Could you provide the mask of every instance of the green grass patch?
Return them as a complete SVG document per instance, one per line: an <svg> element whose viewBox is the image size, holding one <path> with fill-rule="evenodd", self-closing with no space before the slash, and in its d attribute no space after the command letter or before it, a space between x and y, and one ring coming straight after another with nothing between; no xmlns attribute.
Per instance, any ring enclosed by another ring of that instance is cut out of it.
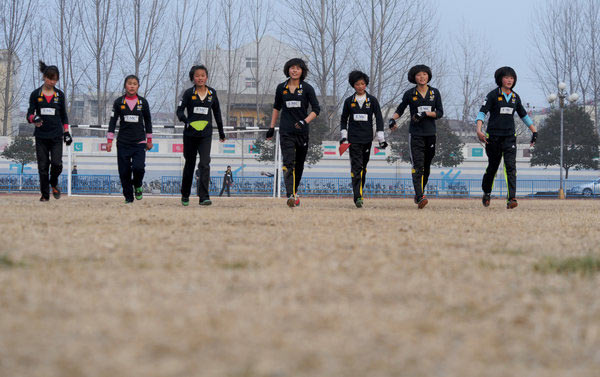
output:
<svg viewBox="0 0 600 377"><path fill-rule="evenodd" d="M534 265L534 270L543 273L555 273L564 274L579 273L583 275L592 275L595 273L600 272L600 257L595 255L588 255L580 257L572 257L564 258L548 257Z"/></svg>
<svg viewBox="0 0 600 377"><path fill-rule="evenodd" d="M525 253L523 250L519 249L509 249L501 248L497 248L492 250L491 249L491 254L496 255L500 254L504 255L517 256L524 255Z"/></svg>
<svg viewBox="0 0 600 377"><path fill-rule="evenodd" d="M1 254L3 255L0 255L0 268L9 268L18 267L23 265L23 263L19 262L15 262L11 257L5 254Z"/></svg>
<svg viewBox="0 0 600 377"><path fill-rule="evenodd" d="M249 261L245 261L241 260L243 261L238 261L224 262L220 264L221 268L226 269L232 270L236 270L245 269L249 267Z"/></svg>

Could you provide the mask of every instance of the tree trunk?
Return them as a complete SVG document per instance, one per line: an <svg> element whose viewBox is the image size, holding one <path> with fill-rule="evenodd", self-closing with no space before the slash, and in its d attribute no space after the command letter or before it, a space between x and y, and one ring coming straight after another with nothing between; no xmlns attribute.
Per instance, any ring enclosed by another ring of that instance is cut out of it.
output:
<svg viewBox="0 0 600 377"><path fill-rule="evenodd" d="M7 54L7 65L5 85L4 96L4 111L3 116L2 135L8 135L9 125L9 116L12 105L11 101L12 97L10 94L12 79L13 51L10 49L8 49Z"/></svg>

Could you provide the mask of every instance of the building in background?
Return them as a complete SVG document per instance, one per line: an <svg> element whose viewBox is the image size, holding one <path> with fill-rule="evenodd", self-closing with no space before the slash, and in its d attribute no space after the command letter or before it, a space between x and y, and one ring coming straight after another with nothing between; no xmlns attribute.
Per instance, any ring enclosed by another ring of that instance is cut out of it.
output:
<svg viewBox="0 0 600 377"><path fill-rule="evenodd" d="M221 49L205 50L201 52L202 59L201 63L206 65L209 70L209 85L217 90L224 120L227 125L236 127L263 126L265 117L269 117L277 85L286 79L283 70L285 62L292 58L299 57L306 59L304 55L289 45L271 36L267 35L261 39L258 55L257 54L257 42L250 42L232 51ZM229 97L231 103L227 120L227 101ZM228 70L228 60L232 60L232 69ZM265 109L269 109L269 114L265 115Z"/></svg>

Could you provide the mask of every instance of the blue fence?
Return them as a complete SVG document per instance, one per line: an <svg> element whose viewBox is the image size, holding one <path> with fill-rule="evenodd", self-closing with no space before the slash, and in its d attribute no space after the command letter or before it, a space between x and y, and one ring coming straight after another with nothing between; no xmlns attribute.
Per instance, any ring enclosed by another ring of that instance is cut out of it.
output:
<svg viewBox="0 0 600 377"><path fill-rule="evenodd" d="M315 178L307 177L302 180L299 191L302 196L341 197L352 197L351 177L337 178ZM471 179L456 180L438 179L429 179L426 194L431 197L478 197L482 195L481 180ZM121 193L120 177L111 175L72 175L72 194L88 194L117 195ZM403 197L412 198L414 194L411 178L394 179L390 178L369 178L366 183L363 193L365 197ZM273 177L236 177L234 184L230 189L231 196L271 196L273 191ZM517 197L556 197L560 185L559 180L517 180ZM39 179L37 174L0 174L0 192L39 192ZM181 176L165 176L144 183L144 192L148 194L173 195L180 196ZM600 180L567 180L565 184L565 193L570 197L593 197L600 196ZM209 190L211 195L218 195L222 187L222 176L211 177ZM500 179L495 181L493 195L501 197L506 195L506 182ZM66 192L67 176L63 174L60 178L59 184ZM282 195L286 195L282 181ZM196 187L195 180L192 187Z"/></svg>

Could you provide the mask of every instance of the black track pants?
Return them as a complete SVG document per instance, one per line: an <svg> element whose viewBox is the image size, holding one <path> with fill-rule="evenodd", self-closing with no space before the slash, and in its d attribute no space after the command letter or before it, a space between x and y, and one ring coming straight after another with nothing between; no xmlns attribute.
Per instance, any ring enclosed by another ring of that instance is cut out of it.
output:
<svg viewBox="0 0 600 377"><path fill-rule="evenodd" d="M412 179L416 198L418 199L422 197L429 178L431 163L435 155L436 136L420 136L409 134L409 144L412 167Z"/></svg>
<svg viewBox="0 0 600 377"><path fill-rule="evenodd" d="M488 157L488 165L482 181L482 189L484 193L491 193L496 175L501 159L504 158L505 176L508 190L507 197L508 200L515 198L516 192L516 154L517 150L516 143L516 136L512 135L510 136L490 136L486 145L486 153Z"/></svg>
<svg viewBox="0 0 600 377"><path fill-rule="evenodd" d="M58 184L58 179L63 169L62 161L63 139L61 135L60 137L49 139L35 137L35 142L41 194L45 198L49 198L49 185L55 188Z"/></svg>
<svg viewBox="0 0 600 377"><path fill-rule="evenodd" d="M184 149L183 153L185 161L182 180L181 191L182 197L189 198L192 185L197 153L201 156L198 164L199 174L198 191L198 195L201 201L209 199L210 171L210 157L212 138L211 136L205 137L193 137L184 135L183 139Z"/></svg>
<svg viewBox="0 0 600 377"><path fill-rule="evenodd" d="M141 187L143 184L143 179L145 172L146 143L130 144L119 143L117 139L117 149L118 169L124 196L126 200L133 201L134 197L134 187Z"/></svg>
<svg viewBox="0 0 600 377"><path fill-rule="evenodd" d="M355 203L358 198L363 198L363 191L366 180L367 165L370 158L370 152L372 144L371 142L367 143L352 143L349 148L351 168L352 185Z"/></svg>
<svg viewBox="0 0 600 377"><path fill-rule="evenodd" d="M284 181L286 189L286 196L289 197L296 194L300 183L304 168L305 161L308 150L308 135L300 134L292 134L290 135L281 135L280 140L283 162Z"/></svg>

